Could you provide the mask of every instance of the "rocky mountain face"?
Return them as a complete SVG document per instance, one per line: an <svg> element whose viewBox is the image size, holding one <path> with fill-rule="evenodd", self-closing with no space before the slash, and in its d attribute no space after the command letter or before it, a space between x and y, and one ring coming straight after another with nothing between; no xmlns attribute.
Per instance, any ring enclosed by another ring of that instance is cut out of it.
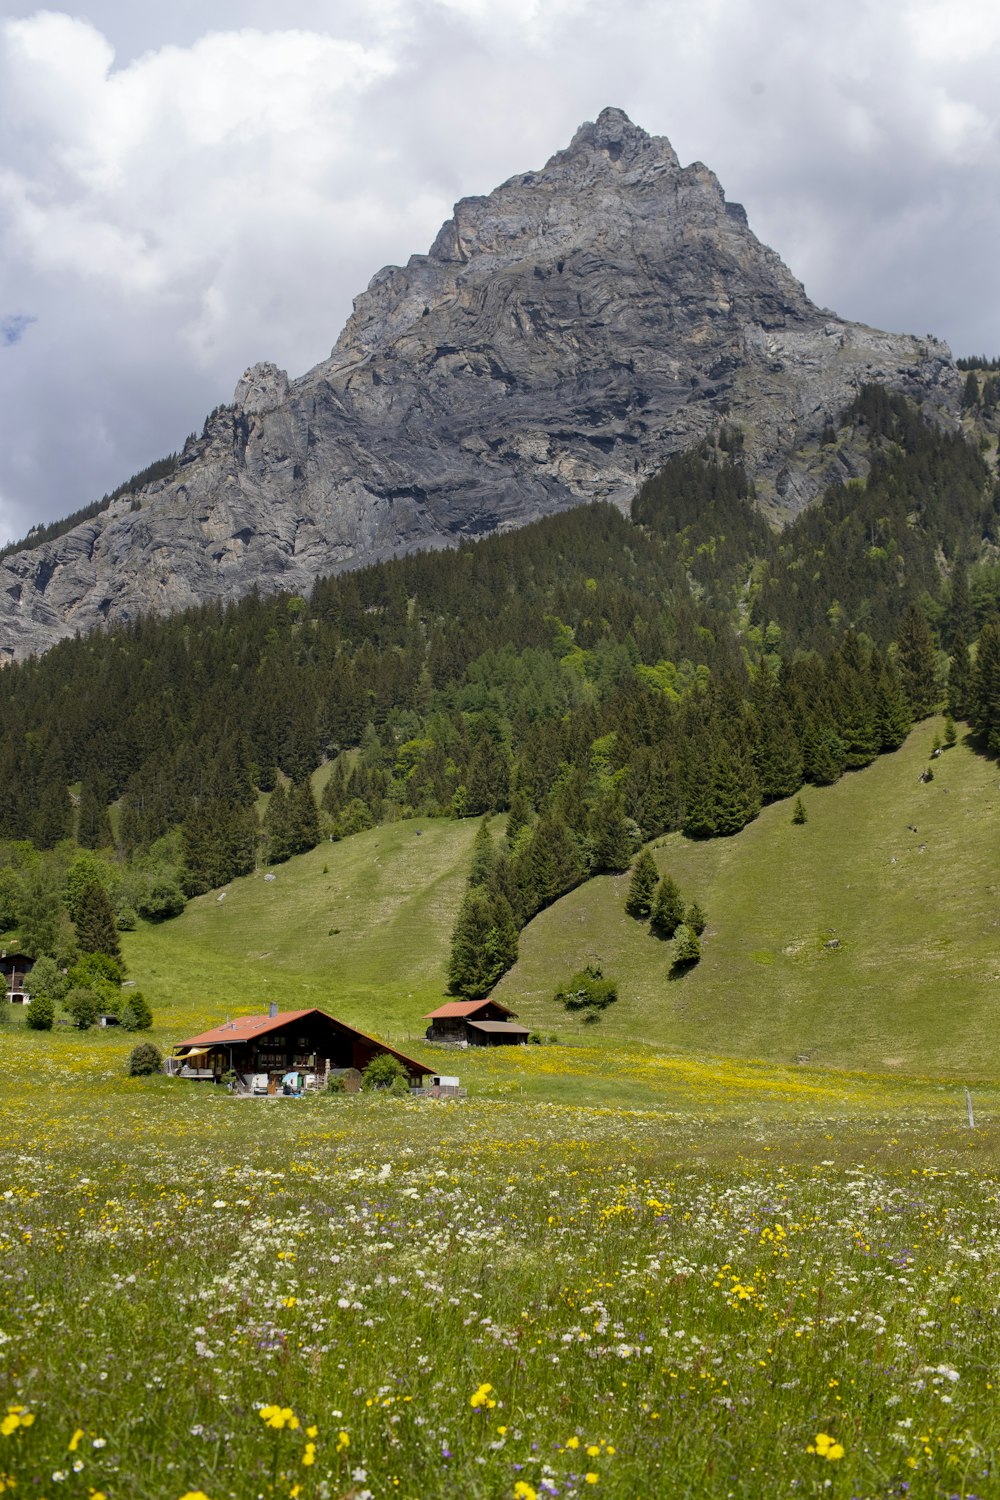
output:
<svg viewBox="0 0 1000 1500"><path fill-rule="evenodd" d="M836 457L809 469L786 460L811 442L864 381L880 380L954 413L962 390L945 344L882 333L817 309L775 253L755 239L741 205L727 202L715 176L699 162L682 169L667 139L648 136L618 110L607 109L540 170L516 176L488 196L462 200L427 254L379 272L361 296L329 359L296 380L266 362L245 372L230 406L213 415L171 479L151 486L50 542L0 563L0 655L22 658L75 631L213 600L234 600L253 589L307 592L315 577L419 548L444 546L599 498L627 508L637 485L668 457L726 424L739 425L763 505L780 521L805 505L835 472Z"/></svg>

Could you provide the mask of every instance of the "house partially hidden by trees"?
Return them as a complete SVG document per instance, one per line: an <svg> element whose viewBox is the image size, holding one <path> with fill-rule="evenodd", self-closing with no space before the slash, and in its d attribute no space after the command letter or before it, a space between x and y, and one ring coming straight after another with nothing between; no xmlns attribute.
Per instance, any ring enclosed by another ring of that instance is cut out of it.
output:
<svg viewBox="0 0 1000 1500"><path fill-rule="evenodd" d="M426 1039L458 1046L482 1046L526 1044L530 1033L528 1028L514 1023L516 1014L497 1002L488 999L448 1002L423 1017L431 1023L426 1032Z"/></svg>
<svg viewBox="0 0 1000 1500"><path fill-rule="evenodd" d="M253 1080L264 1075L275 1083L291 1071L314 1075L318 1081L353 1069L358 1074L377 1056L385 1053L401 1062L413 1084L420 1085L424 1076L432 1074L434 1070L318 1009L281 1012L273 1004L267 1014L239 1017L175 1045L170 1063L176 1059L182 1076L221 1080L224 1075L235 1073L245 1088L253 1088Z"/></svg>
<svg viewBox="0 0 1000 1500"><path fill-rule="evenodd" d="M26 988L27 977L33 966L34 960L25 954L4 952L0 956L0 973L2 977L4 989L3 997L8 1003L24 1005L30 1003L30 990Z"/></svg>

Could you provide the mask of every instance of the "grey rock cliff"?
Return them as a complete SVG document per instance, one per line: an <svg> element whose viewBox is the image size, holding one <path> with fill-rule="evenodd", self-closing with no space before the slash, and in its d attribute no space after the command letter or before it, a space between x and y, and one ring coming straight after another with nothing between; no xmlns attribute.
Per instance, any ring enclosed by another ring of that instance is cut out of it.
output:
<svg viewBox="0 0 1000 1500"><path fill-rule="evenodd" d="M935 340L885 334L818 310L775 253L754 238L741 205L728 203L715 176L699 162L683 169L667 140L650 136L609 108L540 170L516 176L488 196L461 200L427 254L379 272L360 297L329 359L295 381L271 364L256 364L237 384L233 404L212 418L171 479L144 490L136 510L128 498L58 539L0 563L0 653L21 658L74 631L212 600L234 600L255 587L306 592L317 575L522 524L548 513L597 498L627 507L638 484L672 452L691 446L725 420L740 425L764 505L778 519L796 513L829 475L787 465L785 456L814 437L864 380L879 379L954 412L961 390L946 347Z"/></svg>

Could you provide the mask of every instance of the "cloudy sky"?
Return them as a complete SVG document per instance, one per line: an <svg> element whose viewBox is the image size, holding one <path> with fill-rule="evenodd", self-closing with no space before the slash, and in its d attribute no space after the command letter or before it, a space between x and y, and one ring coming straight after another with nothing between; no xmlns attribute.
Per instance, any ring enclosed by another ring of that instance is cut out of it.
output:
<svg viewBox="0 0 1000 1500"><path fill-rule="evenodd" d="M228 400L244 367L266 357L297 375L328 354L356 295L380 266L426 249L458 196L486 192L513 173L537 167L608 103L622 107L649 132L669 136L683 163L703 159L820 304L879 327L943 336L957 353L1000 353L1000 89L1000 4L986 0L712 0L416 0L168 0L68 0L64 11L0 0L0 540L81 507L180 443L214 405Z"/></svg>

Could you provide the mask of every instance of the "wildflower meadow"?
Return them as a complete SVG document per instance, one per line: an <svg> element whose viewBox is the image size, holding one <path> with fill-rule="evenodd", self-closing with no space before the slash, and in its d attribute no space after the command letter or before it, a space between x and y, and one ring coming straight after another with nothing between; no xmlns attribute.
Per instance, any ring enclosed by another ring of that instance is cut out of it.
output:
<svg viewBox="0 0 1000 1500"><path fill-rule="evenodd" d="M452 1103L373 1097L240 1101L209 1085L125 1078L120 1042L65 1037L47 1073L27 1033L0 1035L2 1158L0 1169L0 1494L56 1500L219 1500L279 1496L305 1500L513 1500L676 1496L988 1497L998 1495L1000 1263L997 1091L980 1087L973 1130L958 1086L667 1058L651 1051L608 1056L588 1047L519 1049L468 1060L469 1099Z"/></svg>

